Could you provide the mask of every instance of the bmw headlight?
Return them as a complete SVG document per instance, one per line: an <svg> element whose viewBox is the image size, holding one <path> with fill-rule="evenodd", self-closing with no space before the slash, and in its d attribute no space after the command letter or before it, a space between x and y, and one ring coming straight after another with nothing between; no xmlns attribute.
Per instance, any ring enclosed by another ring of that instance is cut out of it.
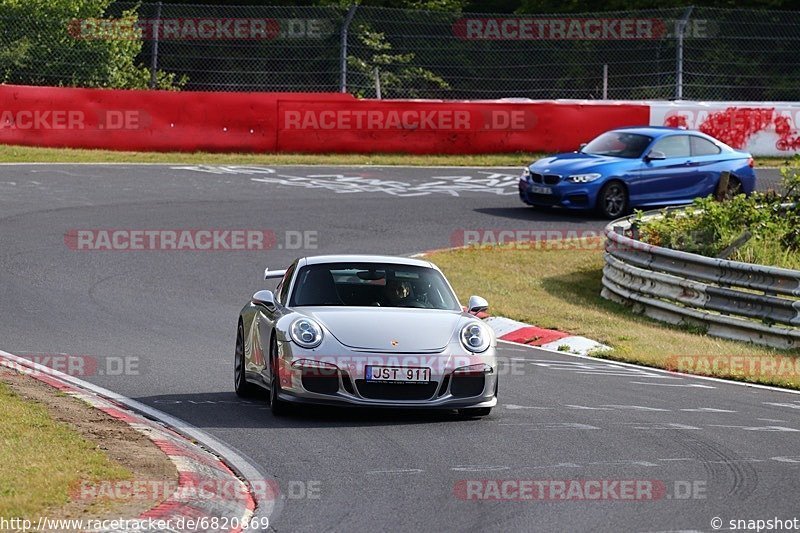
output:
<svg viewBox="0 0 800 533"><path fill-rule="evenodd" d="M471 322L462 328L460 336L462 344L469 352L478 353L485 351L489 348L491 340L490 334L482 323L476 322Z"/></svg>
<svg viewBox="0 0 800 533"><path fill-rule="evenodd" d="M576 183L586 183L594 181L602 177L602 174L598 173L588 173L586 174L581 174L571 175L568 177L569 181Z"/></svg>
<svg viewBox="0 0 800 533"><path fill-rule="evenodd" d="M315 348L323 341L323 331L319 324L315 321L309 318L303 317L296 320L292 323L289 329L291 339L297 344L304 348Z"/></svg>
<svg viewBox="0 0 800 533"><path fill-rule="evenodd" d="M531 173L530 168L528 167L524 167L521 177L522 180L529 181Z"/></svg>

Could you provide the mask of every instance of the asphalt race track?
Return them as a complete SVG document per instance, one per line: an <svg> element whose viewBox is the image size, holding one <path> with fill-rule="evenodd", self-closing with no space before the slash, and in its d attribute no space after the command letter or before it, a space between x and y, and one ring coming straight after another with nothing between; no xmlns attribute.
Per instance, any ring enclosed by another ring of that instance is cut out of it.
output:
<svg viewBox="0 0 800 533"><path fill-rule="evenodd" d="M388 530L507 531L713 531L711 518L732 519L800 519L800 395L671 375L504 344L498 349L504 363L498 406L488 419L462 421L449 414L305 409L292 418L274 419L263 401L240 401L234 394L232 369L236 314L253 292L266 286L261 277L264 267L282 268L298 255L325 253L408 253L449 246L457 230L483 228L522 230L601 230L605 222L593 215L524 208L516 196L516 169L251 167L241 168L111 165L0 165L0 349L20 355L87 354L102 362L86 379L168 412L210 432L257 463L278 481L287 498L271 519L275 531L365 531ZM276 247L268 251L79 251L68 248L64 236L77 229L269 229L277 235ZM479 501L462 499L469 480L646 481L661 489L653 498L550 501ZM296 250L287 234L311 235L314 249ZM126 373L110 372L104 360L133 362ZM761 187L775 186L778 171L760 170Z"/></svg>

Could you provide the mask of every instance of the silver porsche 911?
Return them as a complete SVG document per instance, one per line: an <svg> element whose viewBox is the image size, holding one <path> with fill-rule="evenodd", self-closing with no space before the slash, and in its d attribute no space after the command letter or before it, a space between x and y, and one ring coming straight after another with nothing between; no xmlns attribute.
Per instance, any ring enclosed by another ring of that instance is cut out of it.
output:
<svg viewBox="0 0 800 533"><path fill-rule="evenodd" d="M239 314L235 356L235 390L238 395L246 396L266 388L273 414L284 415L292 403L304 403L384 407L457 409L463 416L486 416L497 403L497 380L496 341L493 331L473 315L487 309L487 301L473 295L465 312L441 271L428 261L398 257L344 255L307 257L296 260L285 270L265 270L265 279L280 279L275 291L259 290Z"/></svg>

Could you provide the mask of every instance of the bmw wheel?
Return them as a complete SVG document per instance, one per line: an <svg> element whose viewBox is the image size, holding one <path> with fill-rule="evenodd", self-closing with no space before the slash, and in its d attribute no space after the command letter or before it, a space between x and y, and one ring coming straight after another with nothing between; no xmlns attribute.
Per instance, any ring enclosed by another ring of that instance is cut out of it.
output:
<svg viewBox="0 0 800 533"><path fill-rule="evenodd" d="M629 206L628 194L624 185L618 181L610 181L603 186L598 196L598 209L603 216L610 219L618 218L627 214Z"/></svg>
<svg viewBox="0 0 800 533"><path fill-rule="evenodd" d="M731 175L728 181L727 186L723 194L723 201L728 201L732 199L736 196L742 193L742 185L740 181L735 177Z"/></svg>

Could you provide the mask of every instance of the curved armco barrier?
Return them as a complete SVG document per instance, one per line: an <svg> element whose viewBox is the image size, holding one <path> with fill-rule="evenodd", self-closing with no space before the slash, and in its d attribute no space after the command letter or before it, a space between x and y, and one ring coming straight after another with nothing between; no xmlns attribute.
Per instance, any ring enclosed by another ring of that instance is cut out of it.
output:
<svg viewBox="0 0 800 533"><path fill-rule="evenodd" d="M800 271L707 257L647 244L630 237L632 216L612 222L606 228L606 249L601 294L604 298L630 306L652 318L674 324L692 324L706 327L710 335L786 349L798 347L800 341Z"/></svg>

